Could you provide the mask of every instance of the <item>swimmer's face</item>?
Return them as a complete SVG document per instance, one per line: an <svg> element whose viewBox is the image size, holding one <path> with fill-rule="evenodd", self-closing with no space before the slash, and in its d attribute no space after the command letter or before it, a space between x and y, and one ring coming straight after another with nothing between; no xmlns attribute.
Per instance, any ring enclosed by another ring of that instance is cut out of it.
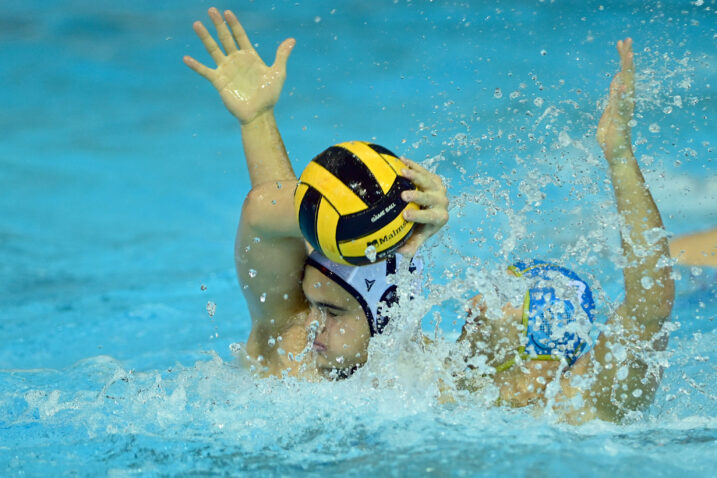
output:
<svg viewBox="0 0 717 478"><path fill-rule="evenodd" d="M509 304L503 306L502 316L489 319L482 313L478 313L469 320L464 327L462 338L470 339L474 353L485 356L487 364L493 367L497 367L512 359L520 346L520 338L522 326L522 310Z"/></svg>
<svg viewBox="0 0 717 478"><path fill-rule="evenodd" d="M302 287L310 306L310 311L307 321L307 328L313 322L319 323L313 346L317 367L326 374L338 369L348 369L366 363L370 332L366 316L359 302L343 288L308 264L305 269Z"/></svg>
<svg viewBox="0 0 717 478"><path fill-rule="evenodd" d="M522 321L522 309L508 304L503 307L501 317L490 319L486 318L484 309L471 318L470 322L465 325L461 338L470 340L474 354L480 354L486 356L486 364L494 367L498 367L514 358L521 344L521 337L524 336ZM508 369L497 372L493 377L494 383L499 387L500 399L505 403L509 403L513 406L526 406L542 399L544 396L546 385L556 377L560 363L556 361L533 360L524 362L521 367L514 365Z"/></svg>

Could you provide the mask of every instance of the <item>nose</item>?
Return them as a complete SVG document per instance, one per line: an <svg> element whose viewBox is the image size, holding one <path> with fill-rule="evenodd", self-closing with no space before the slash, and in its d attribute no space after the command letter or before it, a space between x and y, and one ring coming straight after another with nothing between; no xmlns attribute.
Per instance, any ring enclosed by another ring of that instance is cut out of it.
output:
<svg viewBox="0 0 717 478"><path fill-rule="evenodd" d="M326 326L326 317L318 308L312 307L311 308L308 315L307 322L307 326L311 328L315 327L315 331L317 338L325 330Z"/></svg>

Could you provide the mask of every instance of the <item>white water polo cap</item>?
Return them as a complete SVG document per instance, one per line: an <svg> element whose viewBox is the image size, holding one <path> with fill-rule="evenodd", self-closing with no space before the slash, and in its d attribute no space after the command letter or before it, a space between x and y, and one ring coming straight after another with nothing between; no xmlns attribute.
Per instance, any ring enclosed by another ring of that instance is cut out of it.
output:
<svg viewBox="0 0 717 478"><path fill-rule="evenodd" d="M306 264L315 268L324 275L338 284L353 296L360 304L367 318L371 336L382 333L389 321L386 309L398 301L397 285L389 281L388 277L396 274L401 263L406 260L401 254L395 253L384 260L366 265L358 266L339 264L331 261L314 249L307 259ZM420 275L423 269L423 262L415 255L411 260L408 270L411 274L409 297L411 298L420 293L422 286Z"/></svg>

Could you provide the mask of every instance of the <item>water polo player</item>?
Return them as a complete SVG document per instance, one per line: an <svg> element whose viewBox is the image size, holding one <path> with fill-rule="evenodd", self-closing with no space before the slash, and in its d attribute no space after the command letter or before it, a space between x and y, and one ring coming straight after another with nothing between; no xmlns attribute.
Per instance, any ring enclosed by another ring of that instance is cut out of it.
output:
<svg viewBox="0 0 717 478"><path fill-rule="evenodd" d="M560 266L537 262L515 265L510 273L523 279L528 291L522 299L491 311L481 297L477 299L459 342L467 346L467 361L474 364L464 383L469 390L472 386L470 374L478 383L489 377L498 386L500 402L519 406L546 401L547 395L551 395L553 404L573 421L578 422L595 418L615 420L651 404L661 377L661 369L649 357L665 350L668 337L662 326L670 315L674 298L674 287L668 243L659 211L648 189L632 151L630 129L634 106L634 70L632 40L629 38L616 44L621 60L621 70L611 82L609 102L598 124L597 139L607 161L621 222L620 228L625 265L624 270L625 300L611 315L603 332L595 342L589 335L594 307L588 285L573 272ZM554 395L546 392L549 383L557 384ZM485 362L475 361L476 357L483 357Z"/></svg>
<svg viewBox="0 0 717 478"><path fill-rule="evenodd" d="M245 155L252 187L244 202L235 245L235 260L239 281L247 302L252 322L252 329L247 344L247 354L265 375L342 375L367 361L368 343L371 335L382 331L386 321L378 306L392 300L391 286L386 279L403 260L410 260L420 245L443 226L448 218L446 193L440 178L411 161L402 160L399 174L412 182L415 188L398 192L403 203L414 203L421 207L403 208L401 218L411 223L411 234L402 238L398 255L363 266L340 265L315 252L309 253L295 213L294 198L297 180L278 131L273 112L286 76L286 63L296 41L286 39L278 48L274 64L269 67L261 60L234 14L227 10L223 16L214 8L210 8L209 15L216 29L223 51L200 22L194 22L194 30L217 65L214 70L189 57L183 59L190 68L211 82L218 91L226 107L240 122Z"/></svg>

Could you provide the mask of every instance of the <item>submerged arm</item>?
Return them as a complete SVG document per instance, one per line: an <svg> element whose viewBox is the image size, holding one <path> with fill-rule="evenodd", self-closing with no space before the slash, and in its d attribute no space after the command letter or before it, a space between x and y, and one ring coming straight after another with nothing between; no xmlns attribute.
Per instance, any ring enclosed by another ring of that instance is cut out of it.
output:
<svg viewBox="0 0 717 478"><path fill-rule="evenodd" d="M597 138L607 160L621 223L621 241L626 264L623 270L625 290L625 299L609 322L608 330L601 337L591 354L581 357L572 370L572 375L595 374L595 382L585 394L590 408L594 407L599 418L611 420L619 419L625 412L644 408L651 403L659 383L661 373L659 369L649 369L644 352L665 350L668 337L662 333L663 324L670 315L674 298L674 285L671 275L668 244L659 212L645 182L631 148L629 121L631 120L634 106L634 72L632 39L618 42L622 66L611 85L609 103L599 123Z"/></svg>
<svg viewBox="0 0 717 478"><path fill-rule="evenodd" d="M254 49L236 16L230 11L225 12L226 23L216 8L210 8L209 14L225 52L223 52L202 24L196 21L193 28L218 66L214 69L208 68L189 56L184 58L185 64L211 82L218 91L226 107L240 122L245 156L252 187L244 202L235 243L235 262L239 281L247 302L252 320L252 330L247 348L253 356L263 355L268 358L267 339L272 336L277 337L305 304L300 282L305 256L305 248L293 210L293 195L296 179L275 120L273 109L279 97L286 75L286 63L295 43L294 39L286 39L278 48L275 63L270 67L265 64Z"/></svg>
<svg viewBox="0 0 717 478"><path fill-rule="evenodd" d="M679 264L693 266L704 266L717 267L717 228L674 238L670 244L670 250L672 257L676 259Z"/></svg>

